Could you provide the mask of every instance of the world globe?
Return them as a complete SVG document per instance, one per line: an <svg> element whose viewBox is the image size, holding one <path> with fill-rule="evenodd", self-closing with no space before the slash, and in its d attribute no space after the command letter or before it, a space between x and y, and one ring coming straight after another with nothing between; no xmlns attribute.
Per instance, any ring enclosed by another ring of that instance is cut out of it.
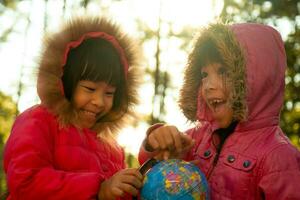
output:
<svg viewBox="0 0 300 200"><path fill-rule="evenodd" d="M209 190L207 181L204 175L197 166L189 162L177 159L171 159L163 161L157 162L153 167L149 169L145 176L143 186L141 190L141 199L144 200L209 200Z"/></svg>

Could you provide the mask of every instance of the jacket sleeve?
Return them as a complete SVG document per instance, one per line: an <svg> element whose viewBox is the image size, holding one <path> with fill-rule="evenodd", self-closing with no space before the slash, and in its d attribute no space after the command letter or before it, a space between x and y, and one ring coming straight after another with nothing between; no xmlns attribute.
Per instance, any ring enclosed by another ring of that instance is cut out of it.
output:
<svg viewBox="0 0 300 200"><path fill-rule="evenodd" d="M50 122L46 119L27 118L22 120L22 118L17 120L13 128L9 139L6 144L4 155L4 167L6 172L8 189L10 194L10 199L17 200L21 199L24 200L56 199L54 200L72 199L81 200L96 199L100 186L101 181L103 180L100 174L86 171L76 172L68 172L56 169L54 165L53 156L54 152L53 135L51 131Z"/></svg>
<svg viewBox="0 0 300 200"><path fill-rule="evenodd" d="M300 192L299 188L300 180L300 152L291 145L289 144L285 144L276 148L268 154L263 162L262 174L261 178L258 184L260 189L266 200L296 200L300 199Z"/></svg>

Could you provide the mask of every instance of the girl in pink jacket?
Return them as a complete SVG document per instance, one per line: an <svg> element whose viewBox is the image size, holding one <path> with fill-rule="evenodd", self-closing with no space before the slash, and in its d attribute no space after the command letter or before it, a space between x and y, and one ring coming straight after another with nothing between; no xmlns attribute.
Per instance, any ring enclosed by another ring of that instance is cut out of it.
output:
<svg viewBox="0 0 300 200"><path fill-rule="evenodd" d="M139 159L142 164L147 158L152 157L159 159L167 159L171 157L182 158L189 161L194 160L207 177L210 186L211 200L300 200L300 153L290 142L279 126L279 118L283 100L285 81L286 55L283 42L279 33L271 27L265 25L248 23L231 25L216 23L204 28L197 39L189 58L185 73L183 86L180 92L179 105L184 114L190 121L195 122L195 127L186 131L186 134L180 133L175 126L157 124L149 129L139 154Z"/></svg>
<svg viewBox="0 0 300 200"><path fill-rule="evenodd" d="M37 81L37 91L42 103L32 107L22 113L17 117L6 145L4 155L4 168L6 173L9 196L8 200L82 200L103 199L108 200L123 199L131 199L130 195L137 196L138 189L142 183L142 176L137 169L125 169L124 153L121 147L116 144L114 137L119 128L123 126L127 118L133 116L132 108L137 102L136 96L137 76L136 72L137 54L133 41L114 23L106 18L94 17L78 17L69 21L56 33L46 37L41 57Z"/></svg>

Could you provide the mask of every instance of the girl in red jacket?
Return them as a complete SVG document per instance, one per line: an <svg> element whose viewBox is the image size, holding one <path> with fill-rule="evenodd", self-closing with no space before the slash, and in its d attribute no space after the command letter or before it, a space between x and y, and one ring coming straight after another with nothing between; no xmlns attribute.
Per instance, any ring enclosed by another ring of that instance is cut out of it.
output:
<svg viewBox="0 0 300 200"><path fill-rule="evenodd" d="M158 124L149 129L138 158L142 164L147 158L154 156L158 159L167 159L171 157L180 158L187 160L195 160L202 171L206 174L210 186L211 200L264 200L293 200L300 199L300 153L290 142L279 126L279 116L283 101L285 79L286 57L283 42L278 32L269 26L251 23L228 25L218 23L210 25L201 32L190 55L185 72L184 83L180 94L179 105L184 114L190 121L195 122L196 126L182 134L174 126Z"/></svg>
<svg viewBox="0 0 300 200"><path fill-rule="evenodd" d="M126 119L132 115L132 108L137 102L136 96L137 76L136 72L137 54L133 41L115 24L106 18L92 17L77 17L65 24L60 31L46 38L40 62L37 81L37 91L42 103L25 111L17 117L6 145L4 155L4 166L7 178L7 184L9 193L8 200L83 200L94 199L113 200L123 198L130 199L129 194L135 196L142 183L142 176L137 169L125 169L124 153L121 147L117 145L113 137L118 129L126 123Z"/></svg>

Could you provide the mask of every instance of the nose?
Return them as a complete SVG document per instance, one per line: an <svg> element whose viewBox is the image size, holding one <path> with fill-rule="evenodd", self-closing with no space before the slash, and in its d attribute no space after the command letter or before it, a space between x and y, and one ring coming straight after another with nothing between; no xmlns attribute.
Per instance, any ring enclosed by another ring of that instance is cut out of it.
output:
<svg viewBox="0 0 300 200"><path fill-rule="evenodd" d="M93 98L91 102L92 104L99 108L103 107L105 103L104 98L104 94L95 93L93 96Z"/></svg>
<svg viewBox="0 0 300 200"><path fill-rule="evenodd" d="M218 88L222 82L222 80L216 76L212 75L211 75L207 77L203 80L202 81L202 86L205 91L208 91L213 90Z"/></svg>

